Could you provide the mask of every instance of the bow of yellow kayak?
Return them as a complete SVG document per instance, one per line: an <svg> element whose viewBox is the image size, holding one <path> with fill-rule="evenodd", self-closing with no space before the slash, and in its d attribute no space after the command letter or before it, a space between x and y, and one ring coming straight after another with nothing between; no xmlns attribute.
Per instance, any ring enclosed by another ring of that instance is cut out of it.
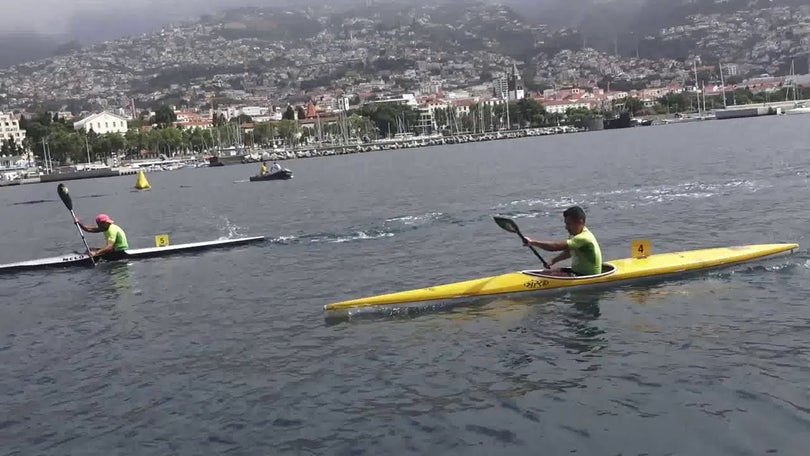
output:
<svg viewBox="0 0 810 456"><path fill-rule="evenodd" d="M794 250L799 246L794 243L780 243L713 248L657 254L641 258L626 258L606 262L602 274L590 276L570 277L558 277L546 275L542 270L527 270L460 282L374 296L333 303L323 306L326 311L407 303L479 297L512 293L535 292L627 281L646 278L664 277L669 275L732 265Z"/></svg>

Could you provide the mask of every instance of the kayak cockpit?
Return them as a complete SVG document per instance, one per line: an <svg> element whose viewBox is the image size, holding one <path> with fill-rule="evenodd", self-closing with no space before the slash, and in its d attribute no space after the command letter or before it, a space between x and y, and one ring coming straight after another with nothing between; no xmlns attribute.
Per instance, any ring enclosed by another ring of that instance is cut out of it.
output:
<svg viewBox="0 0 810 456"><path fill-rule="evenodd" d="M524 274L536 277L552 278L556 280L576 280L596 278L608 276L616 272L616 267L610 263L606 262L602 264L602 272L599 274L580 276L569 276L571 277L549 274L548 270L526 270L520 271Z"/></svg>

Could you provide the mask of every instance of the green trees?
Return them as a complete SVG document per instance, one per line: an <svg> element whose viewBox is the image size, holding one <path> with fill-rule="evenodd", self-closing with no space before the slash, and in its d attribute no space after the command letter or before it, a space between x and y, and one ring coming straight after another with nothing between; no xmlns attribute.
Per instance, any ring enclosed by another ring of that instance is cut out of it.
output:
<svg viewBox="0 0 810 456"><path fill-rule="evenodd" d="M392 102L390 103L375 103L364 105L359 109L358 114L369 118L375 125L381 136L392 136L397 133L402 132L413 132L419 120L419 112L415 109L407 105Z"/></svg>
<svg viewBox="0 0 810 456"><path fill-rule="evenodd" d="M586 108L568 108L565 114L565 123L579 127L587 126L586 125L588 121L593 118L594 114L590 109Z"/></svg>
<svg viewBox="0 0 810 456"><path fill-rule="evenodd" d="M347 118L349 129L349 134L359 138L370 138L377 139L377 134L376 125L369 118L361 116L357 114L353 114Z"/></svg>
<svg viewBox="0 0 810 456"><path fill-rule="evenodd" d="M24 152L24 148L22 144L18 144L15 138L12 137L0 143L0 154L11 155L19 155Z"/></svg>
<svg viewBox="0 0 810 456"><path fill-rule="evenodd" d="M170 106L162 105L155 112L155 123L161 127L165 127L170 126L177 120L177 116Z"/></svg>
<svg viewBox="0 0 810 456"><path fill-rule="evenodd" d="M300 137L297 124L294 120L285 119L280 121L275 124L275 128L279 136L284 140L293 145L297 143L298 138Z"/></svg>
<svg viewBox="0 0 810 456"><path fill-rule="evenodd" d="M632 116L641 115L645 111L645 107L643 101L638 98L634 97L629 97L624 100L625 108L630 112Z"/></svg>
<svg viewBox="0 0 810 456"><path fill-rule="evenodd" d="M54 162L61 163L68 163L84 161L85 153L85 141L74 131L70 131L63 129L56 129L49 132L47 138L47 142L51 153L51 157Z"/></svg>
<svg viewBox="0 0 810 456"><path fill-rule="evenodd" d="M256 144L261 145L266 145L272 142L274 138L276 130L272 123L264 122L255 125L253 132L253 138Z"/></svg>
<svg viewBox="0 0 810 456"><path fill-rule="evenodd" d="M540 103L533 99L529 98L524 98L514 103L510 103L510 110L515 113L515 118L509 120L513 123L517 123L522 127L526 127L541 126L545 124L547 113L545 109Z"/></svg>
<svg viewBox="0 0 810 456"><path fill-rule="evenodd" d="M285 120L294 120L296 115L295 110L292 105L288 105L285 111L282 115L282 119Z"/></svg>
<svg viewBox="0 0 810 456"><path fill-rule="evenodd" d="M670 93L658 99L658 103L663 106L666 106L666 113L687 112L693 110L695 96L691 94L683 92L678 93Z"/></svg>

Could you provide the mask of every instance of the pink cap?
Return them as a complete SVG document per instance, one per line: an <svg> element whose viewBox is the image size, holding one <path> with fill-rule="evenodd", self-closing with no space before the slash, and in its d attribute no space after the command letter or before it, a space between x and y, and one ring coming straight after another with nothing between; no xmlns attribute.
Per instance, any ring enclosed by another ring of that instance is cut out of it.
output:
<svg viewBox="0 0 810 456"><path fill-rule="evenodd" d="M106 214L100 214L95 217L96 224L103 223L108 223L110 224L114 223L112 219Z"/></svg>

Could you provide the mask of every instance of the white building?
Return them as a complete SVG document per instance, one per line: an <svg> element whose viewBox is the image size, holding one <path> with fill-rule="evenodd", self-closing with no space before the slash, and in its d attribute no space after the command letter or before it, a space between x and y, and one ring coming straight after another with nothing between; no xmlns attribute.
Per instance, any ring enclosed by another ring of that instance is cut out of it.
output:
<svg viewBox="0 0 810 456"><path fill-rule="evenodd" d="M334 102L333 108L339 111L345 112L349 110L350 105L350 101L349 97L343 96L339 96L334 99L335 103Z"/></svg>
<svg viewBox="0 0 810 456"><path fill-rule="evenodd" d="M78 131L82 130L89 134L91 130L97 134L116 133L125 134L128 128L128 123L126 118L106 111L92 115L74 123L74 129Z"/></svg>
<svg viewBox="0 0 810 456"><path fill-rule="evenodd" d="M542 100L541 103L548 113L565 114L568 109L594 109L592 103L586 100Z"/></svg>
<svg viewBox="0 0 810 456"><path fill-rule="evenodd" d="M31 152L18 156L0 155L0 181L9 181L26 177L36 172L35 165L35 158Z"/></svg>
<svg viewBox="0 0 810 456"><path fill-rule="evenodd" d="M517 101L525 97L525 91L523 82L515 64L513 64L513 68L509 74L497 74L492 83L493 89L492 94L495 98L506 99L510 101Z"/></svg>
<svg viewBox="0 0 810 456"><path fill-rule="evenodd" d="M523 83L522 78L519 72L518 72L516 64L513 64L513 68L511 73L508 78L508 99L511 101L515 101L523 99L525 96L525 92Z"/></svg>
<svg viewBox="0 0 810 456"><path fill-rule="evenodd" d="M436 94L441 92L442 88L442 80L432 77L431 76L430 80L421 81L419 84L419 90L420 94Z"/></svg>
<svg viewBox="0 0 810 456"><path fill-rule="evenodd" d="M19 121L12 113L5 114L0 111L0 143L7 141L12 138L13 138L17 146L22 146L22 143L26 136L26 131L19 128Z"/></svg>
<svg viewBox="0 0 810 456"><path fill-rule="evenodd" d="M493 87L493 91L492 95L496 98L501 99L506 99L509 93L508 82L508 78L505 76L500 76L493 79L492 83Z"/></svg>
<svg viewBox="0 0 810 456"><path fill-rule="evenodd" d="M183 128L194 128L209 129L213 127L213 118L207 113L203 115L199 113L190 111L177 111L175 112L177 119L175 124Z"/></svg>
<svg viewBox="0 0 810 456"><path fill-rule="evenodd" d="M246 106L239 109L240 114L248 116L255 122L266 122L272 119L272 107L252 106Z"/></svg>
<svg viewBox="0 0 810 456"><path fill-rule="evenodd" d="M257 117L266 116L271 109L267 107L257 106L244 106L239 109L240 114L252 117Z"/></svg>
<svg viewBox="0 0 810 456"><path fill-rule="evenodd" d="M377 104L384 103L394 103L406 105L414 108L418 108L418 103L414 94L412 93L405 93L398 97L394 97L377 100L370 100L365 103L373 103Z"/></svg>

